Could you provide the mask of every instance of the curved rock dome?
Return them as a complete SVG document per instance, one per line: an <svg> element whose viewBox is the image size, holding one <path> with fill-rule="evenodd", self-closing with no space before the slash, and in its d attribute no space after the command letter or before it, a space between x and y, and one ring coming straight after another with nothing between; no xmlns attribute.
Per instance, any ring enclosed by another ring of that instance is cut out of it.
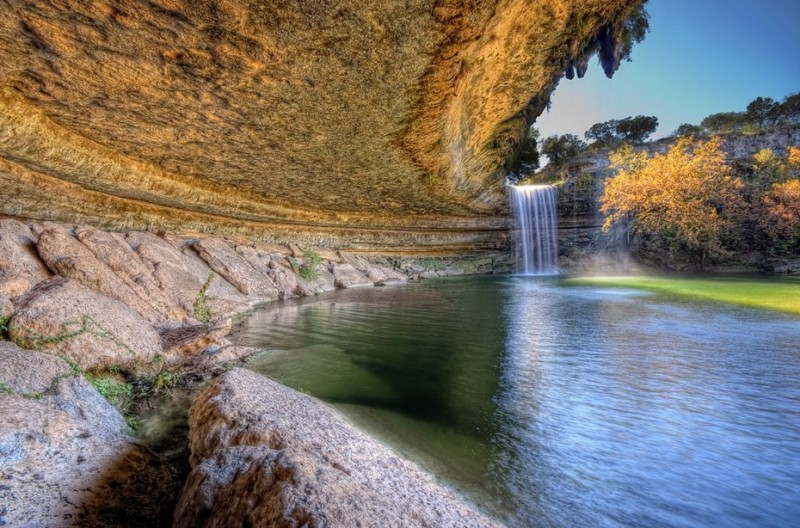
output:
<svg viewBox="0 0 800 528"><path fill-rule="evenodd" d="M281 2L240 0L8 1L0 21L0 214L102 225L107 227L184 229L264 238L311 237L318 243L345 244L357 248L472 250L502 246L505 226L504 176L522 133L542 109L559 76L585 52L587 44L640 8L641 0L296 0Z"/></svg>

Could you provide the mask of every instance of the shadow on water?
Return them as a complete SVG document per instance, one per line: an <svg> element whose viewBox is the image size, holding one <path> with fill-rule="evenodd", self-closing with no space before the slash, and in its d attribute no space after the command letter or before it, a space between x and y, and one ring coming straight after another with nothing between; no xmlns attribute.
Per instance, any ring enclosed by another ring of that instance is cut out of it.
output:
<svg viewBox="0 0 800 528"><path fill-rule="evenodd" d="M785 526L800 515L797 486L800 479L800 318L721 305L671 300L632 291L561 286L556 278L505 277L448 279L379 290L345 292L319 302L303 302L255 314L238 336L239 343L266 349L248 363L252 369L332 403L357 424L437 474L489 512L513 526Z"/></svg>

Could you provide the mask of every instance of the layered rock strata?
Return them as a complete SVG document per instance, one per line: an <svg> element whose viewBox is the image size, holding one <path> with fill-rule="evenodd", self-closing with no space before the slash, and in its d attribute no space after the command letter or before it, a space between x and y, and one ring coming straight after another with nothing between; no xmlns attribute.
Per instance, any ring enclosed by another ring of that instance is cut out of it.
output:
<svg viewBox="0 0 800 528"><path fill-rule="evenodd" d="M349 425L322 402L244 369L233 369L217 379L194 401L190 413L190 438L192 471L183 489L175 514L175 528L241 526L265 527L316 526L475 527L498 526L433 481L432 477Z"/></svg>
<svg viewBox="0 0 800 528"><path fill-rule="evenodd" d="M505 244L505 196L502 188L507 166L529 124L544 107L557 79L576 62L584 62L592 42L607 41L643 0L487 0L482 2L371 0L256 2L247 0L95 1L38 2L11 0L3 3L0 37L0 194L13 199L0 201L0 214L126 229L165 228L292 240L380 251L388 248L456 252L498 249Z"/></svg>

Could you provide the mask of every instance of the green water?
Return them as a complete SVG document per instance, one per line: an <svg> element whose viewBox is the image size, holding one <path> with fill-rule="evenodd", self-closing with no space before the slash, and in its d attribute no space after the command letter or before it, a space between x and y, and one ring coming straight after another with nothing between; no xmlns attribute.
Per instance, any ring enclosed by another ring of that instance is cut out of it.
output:
<svg viewBox="0 0 800 528"><path fill-rule="evenodd" d="M795 316L606 287L565 287L558 279L506 277L449 279L386 288L340 292L323 298L275 305L253 315L237 336L238 342L265 349L250 360L248 367L331 403L356 424L426 468L488 512L511 526L783 526L800 516L800 413L800 320Z"/></svg>

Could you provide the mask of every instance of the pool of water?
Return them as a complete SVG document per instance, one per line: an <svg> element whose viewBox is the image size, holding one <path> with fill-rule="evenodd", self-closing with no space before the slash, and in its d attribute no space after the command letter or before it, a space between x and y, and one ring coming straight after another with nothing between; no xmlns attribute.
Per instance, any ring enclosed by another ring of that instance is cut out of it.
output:
<svg viewBox="0 0 800 528"><path fill-rule="evenodd" d="M483 509L511 526L582 527L792 526L800 517L800 317L717 304L677 300L627 290L562 286L559 280L511 276L439 280L385 288L343 292L312 302L285 303L254 314L237 335L237 342L265 349L249 361L248 367L332 403L360 427L425 467Z"/></svg>

